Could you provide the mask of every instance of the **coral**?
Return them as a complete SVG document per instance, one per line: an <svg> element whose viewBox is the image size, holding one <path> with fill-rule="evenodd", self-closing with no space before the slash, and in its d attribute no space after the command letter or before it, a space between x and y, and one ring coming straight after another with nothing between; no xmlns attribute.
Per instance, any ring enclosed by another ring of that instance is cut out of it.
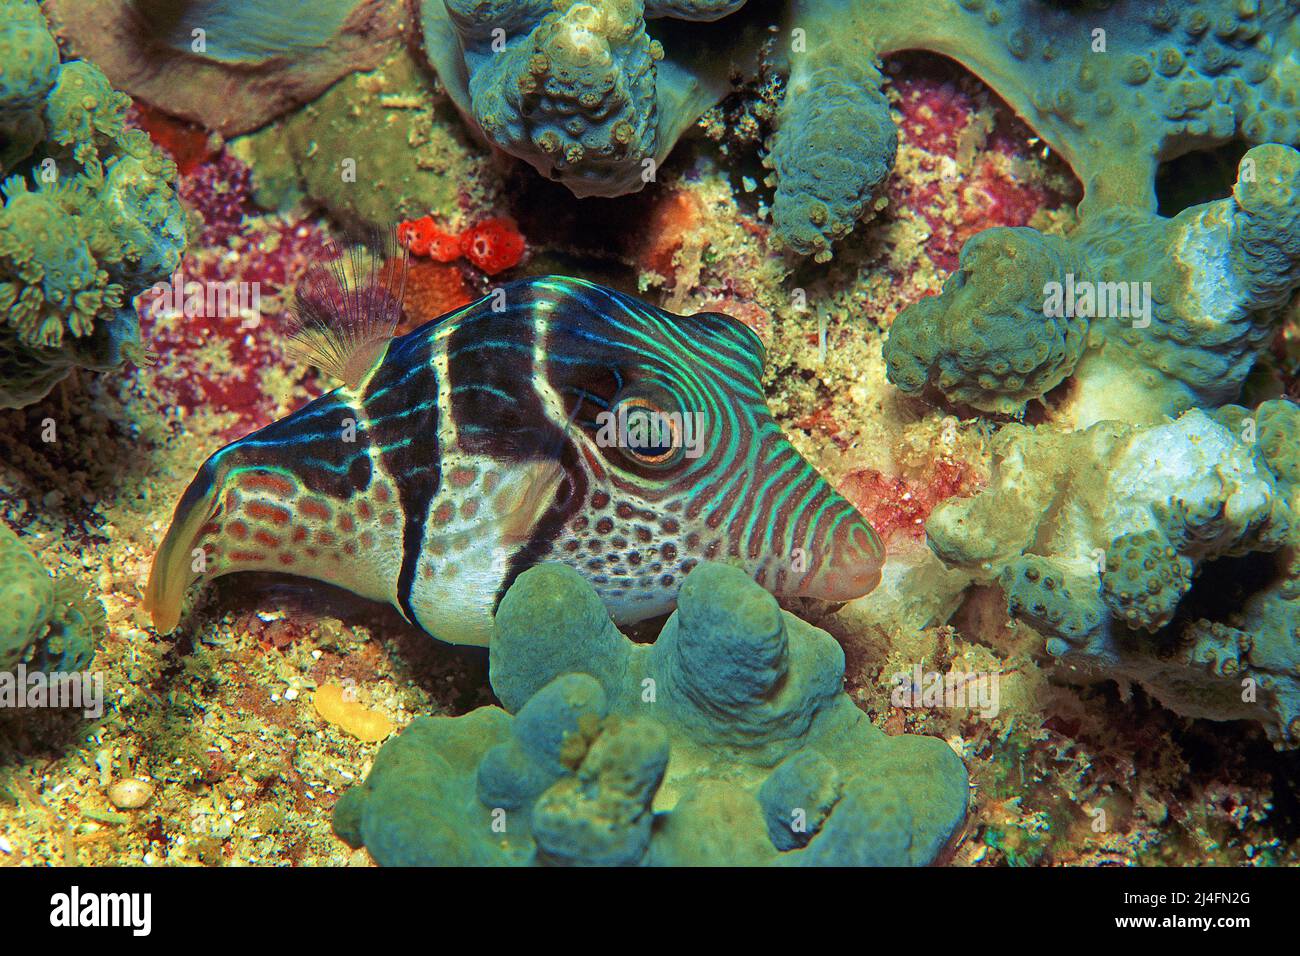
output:
<svg viewBox="0 0 1300 956"><path fill-rule="evenodd" d="M312 100L349 72L373 68L402 42L405 5L399 0L329 0L312 4L310 17L273 0L227 0L160 3L155 0L52 0L46 5L59 33L74 54L98 63L116 86L168 112L229 136L257 129L289 109Z"/></svg>
<svg viewBox="0 0 1300 956"><path fill-rule="evenodd" d="M942 398L988 412L1015 414L1073 375L1073 389L1054 408L1055 421L1080 428L1105 419L1148 424L1196 407L1216 406L1236 399L1251 369L1271 339L1281 308L1300 283L1300 203L1300 153L1286 146L1255 146L1242 158L1233 197L1189 208L1170 220L1121 207L1090 214L1067 240L1026 229L990 229L966 242L959 268L938 297L920 301L898 316L884 349L890 380L910 394Z"/></svg>
<svg viewBox="0 0 1300 956"><path fill-rule="evenodd" d="M424 53L462 114L491 142L582 196L614 196L644 188L680 136L739 83L758 77L774 71L787 76L765 162L773 169L775 241L821 260L869 209L874 192L893 166L897 139L882 88L881 56L924 49L953 59L989 84L1075 171L1087 190L1086 208L1154 211L1156 169L1163 162L1230 142L1298 144L1296 57L1298 0L1068 3L1036 0L810 0L791 0L779 11L742 1L542 0L423 0L414 7ZM252 130L321 92L350 70L373 68L402 45L402 5L394 0L332 0L307 28L266 2L185 3L156 26L130 14L127 0L100 4L58 0L51 5L73 47L102 61L116 83L170 111L228 133ZM195 29L204 30L205 48L195 49Z"/></svg>
<svg viewBox="0 0 1300 956"><path fill-rule="evenodd" d="M896 141L881 88L878 57L906 50L929 50L952 58L986 81L1072 166L1088 191L1088 206L1151 212L1155 208L1155 173L1160 162L1237 139L1251 143L1297 144L1295 0L1242 4L1226 0L1183 5L1124 0L1098 5L1012 0L948 0L937 7L927 0L793 0L785 10L775 56L789 80L766 161L775 171L774 236L784 245L823 260L868 207L870 195L892 166ZM747 32L751 10L738 5L708 5L710 16L738 10L722 21L731 31L702 61L670 31L653 41L635 0L566 4L554 12L545 4L452 4L449 18L438 1L422 3L425 50L455 99L497 145L566 183L578 195L612 195L641 188L638 163L664 155L687 124L724 94L718 66L744 74L765 37ZM698 18L700 10L649 5L643 15ZM504 51L491 50L492 28L504 30Z"/></svg>
<svg viewBox="0 0 1300 956"><path fill-rule="evenodd" d="M729 76L734 61L752 68L761 34L758 22L741 14L715 26L710 23L743 6L743 0L717 3L649 3L638 0L563 0L555 5L529 0L518 4L430 0L420 3L423 49L461 112L495 145L535 166L544 176L562 181L576 196L611 196L638 190L654 179L655 165L661 163L680 135L730 89ZM694 21L691 31L671 29L673 22Z"/></svg>
<svg viewBox="0 0 1300 956"><path fill-rule="evenodd" d="M0 222L0 382L0 407L20 407L40 399L75 366L104 369L144 359L131 298L175 267L185 242L184 216L171 185L176 169L140 131L124 128L127 97L113 90L97 67L83 61L56 62L48 58L53 42L33 4L6 2L0 46L26 67L0 89L0 127L4 132Z"/></svg>
<svg viewBox="0 0 1300 956"><path fill-rule="evenodd" d="M926 0L872 0L868 2L807 1L793 4L788 27L807 29L807 53L852 86L873 83L874 77L862 66L885 54L916 48L950 56L990 85L1071 165L1088 192L1084 207L1126 207L1146 214L1155 209L1155 174L1159 163L1237 139L1253 144L1276 143L1296 145L1300 138L1294 56L1297 41L1295 0L1245 4L1222 0L1184 4L1130 0L1084 4L1030 0L957 0L936 5ZM796 250L824 254L828 242L851 227L852 204L843 215L777 225ZM885 137L865 137L856 163L839 165L841 188L850 193L878 178L877 165L890 163L892 145ZM834 10L834 29L825 29L819 18ZM790 75L799 76L798 52ZM779 174L782 156L773 156Z"/></svg>
<svg viewBox="0 0 1300 956"><path fill-rule="evenodd" d="M1210 413L1194 408L1170 423L1142 426L1106 421L1074 433L1007 424L993 440L993 472L987 489L972 497L937 506L926 526L932 548L948 565L965 570L978 580L998 580L1006 594L1009 613L1044 634L1048 652L1088 673L1142 684L1170 708L1188 716L1258 720L1277 744L1300 745L1300 646L1294 620L1295 568L1287 564L1298 542L1294 436L1300 424L1300 409L1285 400L1265 401L1255 412L1233 406ZM1242 568L1241 562L1282 566L1225 621L1202 613L1221 599L1221 576ZM1243 678L1259 684L1258 698L1242 701Z"/></svg>
<svg viewBox="0 0 1300 956"><path fill-rule="evenodd" d="M898 865L931 863L952 839L965 814L967 782L961 760L941 741L927 737L884 736L842 692L843 653L832 638L779 608L773 598L738 569L704 562L686 578L676 610L652 646L634 644L617 632L597 595L577 573L561 565L540 565L521 574L502 601L490 650L491 682L505 710L489 706L457 718L419 718L379 752L367 781L343 795L335 810L336 832L386 865L445 863Z"/></svg>
<svg viewBox="0 0 1300 956"><path fill-rule="evenodd" d="M442 113L451 113L435 93L414 57L403 48L370 72L348 75L309 105L230 142L230 150L253 169L256 200L263 208L289 210L304 197L327 210L338 223L353 231L390 228L393 222L469 205L465 200L480 191L488 158L472 153L461 135Z"/></svg>
<svg viewBox="0 0 1300 956"><path fill-rule="evenodd" d="M892 327L885 353L890 381L909 394L922 394L932 387L952 401L994 412L1013 414L1060 383L1075 369L1087 343L1088 320L1083 317L1046 314L1042 306L1044 284L1066 274L1079 271L1077 255L1065 240L1023 228L993 228L977 234L963 246L958 270L946 281L941 295L925 298L900 314Z"/></svg>
<svg viewBox="0 0 1300 956"><path fill-rule="evenodd" d="M845 43L843 33L853 0L796 0L788 21L802 32L803 44L791 53L788 82L765 164L774 169L777 188L772 214L777 245L786 245L821 262L831 259L831 243L847 234L864 214L876 188L887 177L894 164L897 136L886 98L880 89L884 79L858 43Z"/></svg>
<svg viewBox="0 0 1300 956"><path fill-rule="evenodd" d="M0 622L0 671L13 671L20 663L33 670L68 673L85 669L93 658L96 640L104 622L104 611L98 600L88 596L74 583L54 580L7 525L0 523Z"/></svg>

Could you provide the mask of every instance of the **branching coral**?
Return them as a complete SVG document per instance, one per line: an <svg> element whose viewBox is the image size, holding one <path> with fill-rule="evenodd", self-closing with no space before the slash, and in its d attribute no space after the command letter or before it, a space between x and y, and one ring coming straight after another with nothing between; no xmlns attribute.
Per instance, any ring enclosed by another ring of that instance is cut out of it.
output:
<svg viewBox="0 0 1300 956"><path fill-rule="evenodd" d="M1170 220L1122 208L1093 212L1067 240L1026 229L991 229L974 237L962 250L960 267L937 298L924 299L898 316L884 350L890 379L908 394L940 396L983 411L1015 415L1073 374L1073 390L1060 403L1055 420L1080 427L1104 420L1151 422L1191 409L1233 401L1273 332L1279 313L1300 279L1300 155L1285 145L1255 146L1243 157L1233 197L1187 209Z"/></svg>
<svg viewBox="0 0 1300 956"><path fill-rule="evenodd" d="M15 533L0 522L0 671L11 671L21 663L34 670L69 673L85 669L93 657L96 639L104 624L104 611L98 600L88 596L76 582L55 581L27 549Z"/></svg>
<svg viewBox="0 0 1300 956"><path fill-rule="evenodd" d="M1300 425L1300 408L1281 400L1263 403L1254 413L1233 405L1211 413L1193 409L1171 423L1139 427L1108 421L1074 433L1008 424L996 435L990 487L972 498L951 501L937 508L926 525L932 548L945 562L1003 586L1011 613L1047 636L1047 651L1093 675L1140 682L1170 708L1189 716L1259 720L1275 743L1300 746L1300 635L1297 631L1295 554L1298 543L1295 436ZM1222 575L1242 577L1241 561L1264 567L1260 581L1238 610L1219 608Z"/></svg>
<svg viewBox="0 0 1300 956"><path fill-rule="evenodd" d="M579 574L561 565L541 565L522 574L501 602L490 652L492 684L506 709L483 708L461 718L420 718L382 749L366 782L345 794L334 811L337 832L385 864L760 864L900 865L931 863L951 839L965 816L967 781L961 760L941 741L928 737L884 736L842 692L843 653L831 637L781 610L771 596L739 570L705 562L686 578L675 611L653 646L635 645L616 631L597 595Z"/></svg>
<svg viewBox="0 0 1300 956"><path fill-rule="evenodd" d="M19 407L43 397L73 366L106 369L144 357L131 297L176 268L185 240L183 211L171 187L176 168L141 132L124 128L128 98L113 90L97 67L83 61L58 62L57 49L34 3L4 2L4 21L0 26L0 49L5 51L6 71L0 79L0 150L3 204L0 215L0 407ZM10 57L23 68L9 72Z"/></svg>

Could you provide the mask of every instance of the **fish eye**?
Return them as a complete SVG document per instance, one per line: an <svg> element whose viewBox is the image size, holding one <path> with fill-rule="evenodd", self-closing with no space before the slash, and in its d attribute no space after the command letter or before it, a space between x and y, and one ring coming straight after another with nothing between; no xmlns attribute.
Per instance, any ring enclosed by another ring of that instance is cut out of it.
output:
<svg viewBox="0 0 1300 956"><path fill-rule="evenodd" d="M646 466L667 467L677 463L685 453L680 416L671 414L659 404L647 398L638 396L625 399L616 404L616 412L619 422L618 449L633 462Z"/></svg>

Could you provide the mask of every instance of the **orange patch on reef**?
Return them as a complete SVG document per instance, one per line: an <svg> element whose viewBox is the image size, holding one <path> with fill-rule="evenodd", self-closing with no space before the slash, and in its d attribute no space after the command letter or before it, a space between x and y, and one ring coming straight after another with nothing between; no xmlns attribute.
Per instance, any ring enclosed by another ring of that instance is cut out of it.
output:
<svg viewBox="0 0 1300 956"><path fill-rule="evenodd" d="M203 127L171 115L140 101L135 101L135 121L149 136L152 141L167 152L175 162L180 173L186 175L217 154L209 134Z"/></svg>
<svg viewBox="0 0 1300 956"><path fill-rule="evenodd" d="M645 233L646 239L639 257L639 264L642 269L656 273L667 278L674 275L673 258L684 242L687 235L697 227L703 210L699 200L690 192L679 190L670 193L654 206Z"/></svg>
<svg viewBox="0 0 1300 956"><path fill-rule="evenodd" d="M937 459L921 478L912 481L898 476L889 476L873 469L864 469L848 474L839 490L867 519L882 540L887 541L894 534L900 531L918 539L924 536L924 524L935 506L943 500L973 490L972 476L966 466Z"/></svg>
<svg viewBox="0 0 1300 956"><path fill-rule="evenodd" d="M469 304L474 298L466 283L460 267L453 264L445 264L423 259L411 259L404 294L405 313L410 319L399 327L398 332L408 331L432 319Z"/></svg>
<svg viewBox="0 0 1300 956"><path fill-rule="evenodd" d="M461 249L466 258L486 274L493 275L519 264L525 250L525 240L513 221L505 218L492 218L479 223L469 229L461 236Z"/></svg>

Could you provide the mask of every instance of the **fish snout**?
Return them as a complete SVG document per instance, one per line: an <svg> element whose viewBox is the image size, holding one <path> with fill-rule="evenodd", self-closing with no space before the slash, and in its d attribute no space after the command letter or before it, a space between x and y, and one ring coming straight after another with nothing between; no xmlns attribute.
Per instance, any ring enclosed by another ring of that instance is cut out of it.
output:
<svg viewBox="0 0 1300 956"><path fill-rule="evenodd" d="M805 595L827 601L842 602L862 597L872 591L880 581L885 552L881 541L867 521L859 516L841 523L833 532L820 562L805 589Z"/></svg>

